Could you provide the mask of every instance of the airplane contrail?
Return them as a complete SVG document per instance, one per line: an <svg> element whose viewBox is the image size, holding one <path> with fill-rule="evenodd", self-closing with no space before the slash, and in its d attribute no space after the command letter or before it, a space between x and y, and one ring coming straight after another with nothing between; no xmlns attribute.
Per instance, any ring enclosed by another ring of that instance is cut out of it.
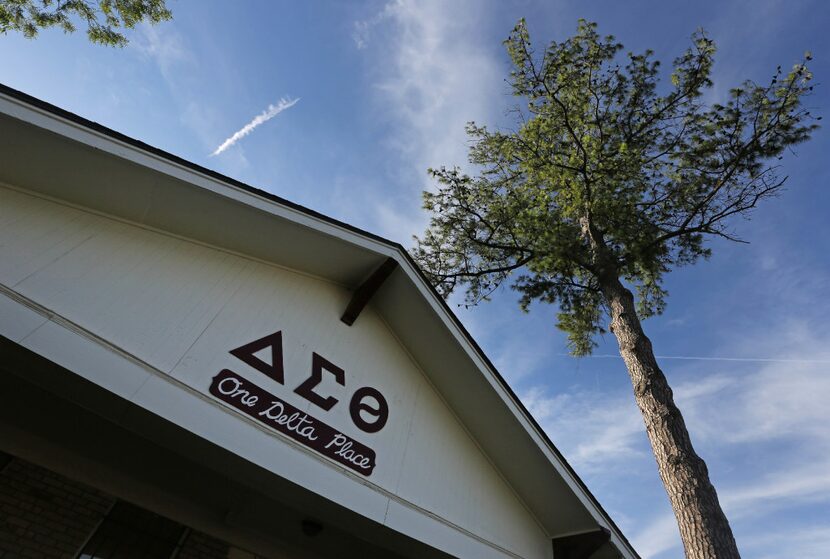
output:
<svg viewBox="0 0 830 559"><path fill-rule="evenodd" d="M223 142L210 156L215 156L221 153L233 145L242 138L250 133L257 127L276 116L280 113L296 104L301 98L291 99L283 98L275 105L269 105L267 109Z"/></svg>

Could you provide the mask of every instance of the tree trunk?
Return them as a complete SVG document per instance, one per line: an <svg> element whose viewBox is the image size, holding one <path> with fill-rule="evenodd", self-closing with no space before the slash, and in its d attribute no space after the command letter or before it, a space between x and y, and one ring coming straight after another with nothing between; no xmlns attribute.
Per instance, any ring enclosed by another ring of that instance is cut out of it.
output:
<svg viewBox="0 0 830 559"><path fill-rule="evenodd" d="M715 489L710 482L706 465L694 450L683 418L673 399L672 391L654 356L651 342L643 331L635 310L633 294L614 276L605 280L603 290L610 307L611 319L610 327L618 342L621 355L629 371L637 404L641 412L661 477L676 517L687 559L739 559L740 555L728 521L720 506Z"/></svg>

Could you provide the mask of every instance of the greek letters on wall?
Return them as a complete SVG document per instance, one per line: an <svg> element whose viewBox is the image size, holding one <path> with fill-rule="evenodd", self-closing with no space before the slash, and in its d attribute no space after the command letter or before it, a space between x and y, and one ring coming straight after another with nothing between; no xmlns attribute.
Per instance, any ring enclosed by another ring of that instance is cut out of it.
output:
<svg viewBox="0 0 830 559"><path fill-rule="evenodd" d="M300 410L229 369L224 369L213 378L209 391L212 395L252 418L362 475L370 476L376 464L376 456L374 450L314 417ZM282 345L282 332L279 331L229 351L238 359L282 385L285 385ZM367 433L376 433L386 425L389 412L387 401L377 389L365 386L354 391L348 404L351 418L356 427ZM333 395L321 393L318 389L324 374L332 375L337 384L347 387L346 372L313 351L310 375L292 391L325 411L330 411L340 400ZM259 359L255 354L266 349L270 350L271 364Z"/></svg>

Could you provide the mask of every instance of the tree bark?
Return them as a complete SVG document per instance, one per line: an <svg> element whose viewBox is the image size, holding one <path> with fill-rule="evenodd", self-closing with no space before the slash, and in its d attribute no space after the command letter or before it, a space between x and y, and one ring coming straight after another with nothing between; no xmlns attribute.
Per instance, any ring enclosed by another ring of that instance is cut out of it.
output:
<svg viewBox="0 0 830 559"><path fill-rule="evenodd" d="M683 417L674 402L672 391L654 356L651 342L643 331L635 308L633 294L615 277L606 277L603 282L603 291L609 305L611 317L610 329L618 341L620 352L629 372L637 404L641 412L663 484L667 492L678 524L687 559L739 559L740 555L728 521L720 506L715 488L711 484L705 463L694 451Z"/></svg>

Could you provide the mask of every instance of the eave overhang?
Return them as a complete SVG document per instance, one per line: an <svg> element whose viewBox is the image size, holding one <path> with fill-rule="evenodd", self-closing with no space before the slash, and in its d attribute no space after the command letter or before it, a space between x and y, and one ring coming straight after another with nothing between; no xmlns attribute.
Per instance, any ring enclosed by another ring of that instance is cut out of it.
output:
<svg viewBox="0 0 830 559"><path fill-rule="evenodd" d="M609 543L618 556L632 559L639 556L533 418L401 245L336 220L177 157L0 84L0 182L96 212L331 281L353 292L390 259L398 262L373 295L370 304L381 315L429 377L468 430L553 539L604 529L610 534Z"/></svg>

